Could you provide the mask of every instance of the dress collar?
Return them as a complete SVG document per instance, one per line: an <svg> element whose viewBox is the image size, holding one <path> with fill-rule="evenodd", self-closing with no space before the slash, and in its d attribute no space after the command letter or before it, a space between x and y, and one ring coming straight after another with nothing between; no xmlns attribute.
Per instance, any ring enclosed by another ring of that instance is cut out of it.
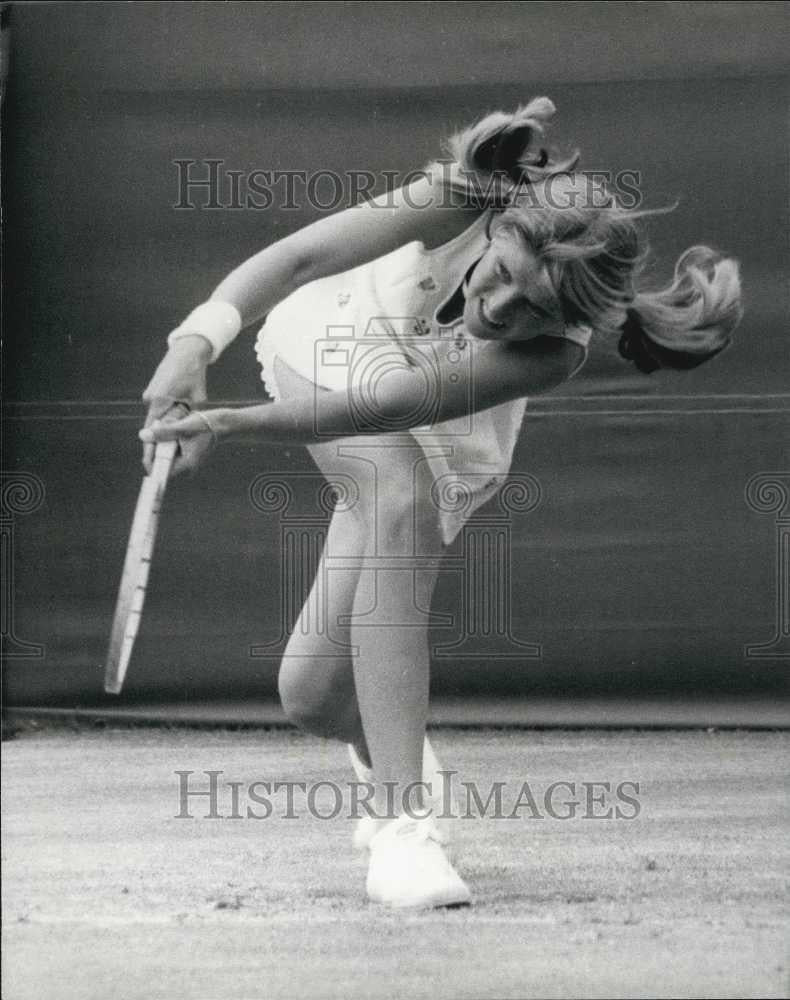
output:
<svg viewBox="0 0 790 1000"><path fill-rule="evenodd" d="M479 257L467 271L461 283L447 299L436 309L435 316L436 322L441 326L452 326L462 321L462 319L469 281L474 270L479 262Z"/></svg>

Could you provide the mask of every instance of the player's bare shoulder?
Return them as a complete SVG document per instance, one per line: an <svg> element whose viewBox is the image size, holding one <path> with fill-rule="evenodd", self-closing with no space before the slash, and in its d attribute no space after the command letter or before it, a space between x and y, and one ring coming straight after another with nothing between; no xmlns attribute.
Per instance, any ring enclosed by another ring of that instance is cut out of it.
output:
<svg viewBox="0 0 790 1000"><path fill-rule="evenodd" d="M571 378L586 359L585 349L577 343L562 337L544 335L522 341L502 342L491 345L490 359L504 383L515 393L522 387L524 396L549 391Z"/></svg>
<svg viewBox="0 0 790 1000"><path fill-rule="evenodd" d="M515 399L552 391L570 378L584 361L585 351L580 345L559 337L542 336L519 342L483 341L461 335L461 330L454 339L439 343L432 352L439 369L443 396L455 396L465 393L472 412Z"/></svg>

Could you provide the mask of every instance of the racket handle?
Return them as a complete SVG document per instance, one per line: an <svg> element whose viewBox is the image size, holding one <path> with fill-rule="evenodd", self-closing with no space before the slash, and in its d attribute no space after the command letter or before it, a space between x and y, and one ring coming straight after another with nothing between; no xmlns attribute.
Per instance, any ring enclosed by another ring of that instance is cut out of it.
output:
<svg viewBox="0 0 790 1000"><path fill-rule="evenodd" d="M166 482L178 450L179 446L177 441L169 441L165 442L158 442L155 447L151 475L156 477L162 484Z"/></svg>

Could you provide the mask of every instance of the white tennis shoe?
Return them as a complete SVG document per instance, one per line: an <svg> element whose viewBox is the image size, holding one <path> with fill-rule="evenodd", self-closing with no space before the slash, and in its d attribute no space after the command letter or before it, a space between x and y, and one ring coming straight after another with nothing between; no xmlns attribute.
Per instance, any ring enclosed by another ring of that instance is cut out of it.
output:
<svg viewBox="0 0 790 1000"><path fill-rule="evenodd" d="M367 894L371 901L397 908L424 908L466 905L471 902L470 890L452 866L445 853L433 818L429 816L417 819L404 815L389 822L377 832L370 842L370 858L366 886Z"/></svg>
<svg viewBox="0 0 790 1000"><path fill-rule="evenodd" d="M423 780L432 789L429 802L430 812L436 822L437 832L441 843L447 845L450 839L450 821L458 815L454 796L451 788L449 775L440 773L443 769L426 735L423 750ZM357 822L352 839L352 844L355 850L363 850L369 847L371 839L389 822L389 818L380 818L364 813ZM351 762L358 781L364 784L377 784L373 771L364 764L351 743L348 748Z"/></svg>

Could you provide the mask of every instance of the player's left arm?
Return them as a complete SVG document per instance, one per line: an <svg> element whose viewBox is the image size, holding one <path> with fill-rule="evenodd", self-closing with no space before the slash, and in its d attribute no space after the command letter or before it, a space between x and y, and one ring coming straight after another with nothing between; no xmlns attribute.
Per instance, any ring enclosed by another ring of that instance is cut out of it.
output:
<svg viewBox="0 0 790 1000"><path fill-rule="evenodd" d="M438 423L489 408L512 399L550 392L569 378L579 362L584 350L573 342L554 337L544 336L517 343L489 343L475 353L474 360L465 365L449 361L452 343L437 348L438 358L436 385L428 385L424 368L405 370L398 368L381 375L377 381L374 401L354 388L344 391L316 391L312 398L289 400L249 407L208 410L173 423L155 425L140 433L144 441L172 440L213 434L217 440L238 437L292 444L310 444L349 436L401 432L430 423ZM426 418L426 392L432 392L427 408L430 414Z"/></svg>

